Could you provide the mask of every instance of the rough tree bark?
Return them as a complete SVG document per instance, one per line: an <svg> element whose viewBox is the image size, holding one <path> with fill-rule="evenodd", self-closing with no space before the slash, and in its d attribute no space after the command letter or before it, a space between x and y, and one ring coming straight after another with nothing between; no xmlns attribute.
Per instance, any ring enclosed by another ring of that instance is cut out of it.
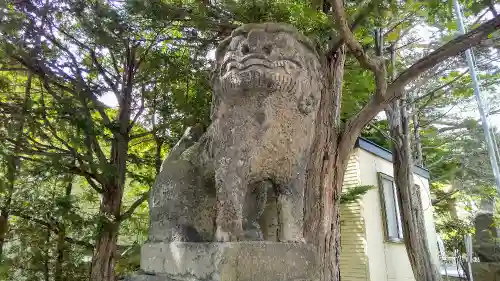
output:
<svg viewBox="0 0 500 281"><path fill-rule="evenodd" d="M18 122L18 125L14 132L14 146L12 154L7 156L6 175L5 190L6 198L1 207L0 214L0 262L3 258L3 248L5 243L5 239L8 232L9 226L8 222L9 220L11 203L18 171L20 167L20 158L18 157L21 147L21 143L23 140L23 134L25 122L25 117L29 108L31 99L32 73L28 71L25 89L25 95L21 111L18 119L12 122Z"/></svg>
<svg viewBox="0 0 500 281"><path fill-rule="evenodd" d="M412 103L411 108L411 115L413 123L413 141L415 149L415 153L414 162L417 165L422 166L424 165L423 152L421 137L420 130L420 124L418 116L418 112L416 111L414 103Z"/></svg>
<svg viewBox="0 0 500 281"><path fill-rule="evenodd" d="M43 253L44 251L43 262L43 271L44 281L50 281L50 249L49 251L50 246L51 230L49 226L47 229L46 227L46 236L45 243L43 246L44 248Z"/></svg>
<svg viewBox="0 0 500 281"><path fill-rule="evenodd" d="M155 168L156 174L160 174L159 173L161 169L162 161L161 149L163 145L164 142L162 138L157 136L154 136L155 144L156 145L155 150Z"/></svg>
<svg viewBox="0 0 500 281"><path fill-rule="evenodd" d="M63 268L64 262L66 255L67 246L66 241L66 227L63 221L57 225L58 231L56 241L56 259L54 267L54 281L63 281ZM73 175L70 174L65 177L66 186L65 189L65 201L68 202L68 206L64 208L63 219L68 213L68 212L72 207L70 203L73 186Z"/></svg>
<svg viewBox="0 0 500 281"><path fill-rule="evenodd" d="M98 226L98 234L95 245L90 275L90 280L101 281L115 281L115 275L114 269L116 261L117 243L119 227L121 220L121 206L125 183L126 171L126 165L128 154L128 132L112 140L110 165L110 169L113 169L112 178L107 179L107 183L104 187L100 207L100 222ZM123 133L123 129L128 130L129 121L125 122L125 119L130 120L130 109L127 113L121 112L120 117L120 122L121 130L119 134ZM120 111L127 110L127 106L120 107Z"/></svg>
<svg viewBox="0 0 500 281"><path fill-rule="evenodd" d="M108 191L103 194L100 207L100 220L98 236L96 240L91 269L90 280L107 281L114 281L114 268L116 261L117 242L119 226L118 222L115 219L119 213L121 202L121 196L119 195L120 187L112 187L107 187Z"/></svg>
<svg viewBox="0 0 500 281"><path fill-rule="evenodd" d="M426 231L423 218L424 214L420 195L420 191L414 183L413 179L412 168L413 164L410 143L411 144L409 119L406 108L403 100L392 103L386 110L392 141L392 148L394 171L394 179L399 192L398 200L401 211L404 241L414 276L416 281L434 281L441 280L440 275L437 271L432 262L432 258L427 241Z"/></svg>
<svg viewBox="0 0 500 281"><path fill-rule="evenodd" d="M63 265L65 257L66 246L65 235L65 229L61 229L59 233L57 234L56 243L56 259L54 269L54 281L62 281L63 279Z"/></svg>
<svg viewBox="0 0 500 281"><path fill-rule="evenodd" d="M151 124L155 133L153 133L153 138L155 142L156 147L155 148L155 167L156 175L159 174L163 160L161 153L161 150L164 143L164 138L160 136L159 132L156 131L157 126L156 123L157 118L156 114L157 110L157 97L156 88L152 104Z"/></svg>
<svg viewBox="0 0 500 281"><path fill-rule="evenodd" d="M340 274L338 266L340 249L340 200L342 184L347 161L346 156L351 151L345 151L345 147L339 147L340 140L342 135L339 122L340 110L340 103L342 92L342 83L344 70L345 54L344 48L342 45L337 52L329 59L325 72L326 84L321 96L320 107L317 114L315 139L313 145L309 167L305 200L305 224L304 233L307 242L315 245L319 260L322 261L319 280L339 280Z"/></svg>

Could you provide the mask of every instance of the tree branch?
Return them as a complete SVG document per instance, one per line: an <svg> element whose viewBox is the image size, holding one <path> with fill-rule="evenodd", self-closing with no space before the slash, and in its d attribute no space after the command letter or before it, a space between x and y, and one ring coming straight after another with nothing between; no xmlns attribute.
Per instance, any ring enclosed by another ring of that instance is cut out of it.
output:
<svg viewBox="0 0 500 281"><path fill-rule="evenodd" d="M494 2L491 0L486 0L488 7L493 16L498 16L498 12L496 11Z"/></svg>
<svg viewBox="0 0 500 281"><path fill-rule="evenodd" d="M131 130L136 123L139 118L142 114L145 108L145 89L146 87L144 83L143 83L141 87L141 97L140 106L138 111L135 115L130 125L128 130Z"/></svg>
<svg viewBox="0 0 500 281"><path fill-rule="evenodd" d="M134 213L135 209L148 199L149 195L149 191L148 191L144 193L143 192L142 196L137 199L129 208L129 209L119 216L118 221L122 221L127 219Z"/></svg>
<svg viewBox="0 0 500 281"><path fill-rule="evenodd" d="M413 11L413 12L410 13L402 19L397 22L390 28L386 31L384 32L383 37L385 37L389 34L406 21L411 17L415 15L417 13Z"/></svg>
<svg viewBox="0 0 500 281"><path fill-rule="evenodd" d="M481 43L491 33L500 28L500 16L498 16L484 23L475 29L455 38L425 57L421 59L401 73L394 82L390 84L387 93L389 94L385 99L393 100L395 94L406 86L411 80L445 60L449 58L457 55L473 46Z"/></svg>
<svg viewBox="0 0 500 281"><path fill-rule="evenodd" d="M112 51L109 47L108 49L108 53L109 52L113 67L116 73L117 79L117 81L120 77L120 72L116 58L113 53L113 49ZM119 82L118 80L117 82Z"/></svg>
<svg viewBox="0 0 500 281"><path fill-rule="evenodd" d="M411 103L414 104L420 101L425 98L429 97L429 98L423 105L419 106L417 110L415 111L419 112L429 105L431 101L435 98L435 94L439 91L449 86L457 81L467 74L468 71L464 71L458 76L452 80L440 86L421 96L414 99ZM444 93L439 96L443 95L449 91L445 91Z"/></svg>
<svg viewBox="0 0 500 281"><path fill-rule="evenodd" d="M375 0L371 1L359 12L350 26L350 30L352 31L356 30L359 25L364 21L367 16L373 9L376 5L378 1L379 0ZM344 38L340 37L332 46L330 50L327 53L327 57L329 57L336 53L338 49L343 43L344 45Z"/></svg>
<svg viewBox="0 0 500 281"><path fill-rule="evenodd" d="M149 52L156 43L157 45L157 40L160 34L159 32L155 34L150 44L145 49L143 53L142 53L134 67L134 72L138 70L138 69L142 63L146 58Z"/></svg>
<svg viewBox="0 0 500 281"><path fill-rule="evenodd" d="M365 53L361 45L357 40L349 27L347 23L345 11L342 0L330 0L333 9L333 13L336 23L338 26L344 42L348 47L350 51L356 58L364 68L368 69L375 73L379 70L380 64L378 60L372 58Z"/></svg>
<svg viewBox="0 0 500 281"><path fill-rule="evenodd" d="M361 45L357 40L348 25L346 19L345 10L343 4L343 0L330 0L333 9L333 13L336 23L339 27L340 31L345 43L350 51L356 58L362 67L372 71L375 77L375 81L376 87L375 96L384 96L387 89L387 73L384 61L382 57L377 57L373 58L366 54Z"/></svg>
<svg viewBox="0 0 500 281"><path fill-rule="evenodd" d="M20 68L12 67L9 67L5 68L0 68L0 71L28 71L28 69L27 68L23 68L19 67Z"/></svg>
<svg viewBox="0 0 500 281"><path fill-rule="evenodd" d="M447 71L451 68L455 68L457 64L450 64L446 67L442 67L442 69L440 69L433 71L429 71L418 80L413 80L412 83L411 88L407 89L407 92L412 92L416 90L421 88L422 86L427 84L430 80L435 78Z"/></svg>
<svg viewBox="0 0 500 281"><path fill-rule="evenodd" d="M102 192L103 194L103 189L98 186L94 181L93 177L89 175L83 174L85 175L82 175L86 180L89 185L97 192L101 194Z"/></svg>
<svg viewBox="0 0 500 281"><path fill-rule="evenodd" d="M395 48L394 50L396 51L404 48L417 42L422 40L422 38L418 38L413 40L412 40L406 43L405 44Z"/></svg>
<svg viewBox="0 0 500 281"><path fill-rule="evenodd" d="M83 158L83 156L78 153L74 148L70 146L68 142L67 142L59 136L54 126L52 126L52 125L47 117L47 113L44 95L43 91L41 94L40 102L41 100L42 114L42 119L44 124L48 129L52 136L53 137L58 141L64 145L67 149L77 160L80 164L80 165L84 165ZM31 141L35 141L34 139ZM88 160L91 161L91 159ZM92 163L89 164L92 165Z"/></svg>
<svg viewBox="0 0 500 281"><path fill-rule="evenodd" d="M112 90L115 95L119 95L119 93L118 88L117 88L115 83L109 78L108 73L109 73L102 65L99 61L95 52L92 48L79 41L79 40L64 30L60 28L56 27L58 31L59 31L66 36L72 40L80 47L83 49L87 50L89 53L93 63L104 80ZM112 52L108 49L110 53Z"/></svg>
<svg viewBox="0 0 500 281"><path fill-rule="evenodd" d="M73 238L69 237L65 237L64 240L69 243L81 246L93 251L94 247L94 245L85 241L79 240L77 240Z"/></svg>
<svg viewBox="0 0 500 281"><path fill-rule="evenodd" d="M67 154L67 156L71 156L75 157L71 152L56 147L44 145L36 142L34 143L41 147L34 147L37 149L31 149L24 146L20 146L20 153L28 155L33 155L44 156L50 158L50 162L48 162L38 159L27 157L23 155L19 155L20 158L35 162L53 166L54 162L53 163L54 159L60 159ZM105 184L105 181L101 174L97 172L93 173L86 170L88 168L84 162L79 166L74 166L63 163L59 163L64 170L73 174L85 177L88 182L91 178L101 184ZM98 192L102 192L102 190L96 185L89 182ZM58 150L58 153L50 152L46 151L48 148ZM4 140L14 143L14 140L8 138L4 138Z"/></svg>
<svg viewBox="0 0 500 281"><path fill-rule="evenodd" d="M94 151L101 167L105 167L108 163L107 159L97 139L96 135L92 132L94 129L94 122L89 108L84 98L80 98L80 101L84 110L86 116L85 123L87 127L87 131L85 133L86 144L89 145L88 150L89 157L93 158L92 157L92 151ZM112 130L110 131L114 134L116 133ZM91 168L93 167L91 164ZM94 170L96 173L95 169Z"/></svg>
<svg viewBox="0 0 500 281"><path fill-rule="evenodd" d="M95 51L89 48L88 50L92 60L97 69L99 73L103 78L112 90L115 95L119 98L119 91L115 84L109 77L106 72L107 72L99 61L95 52Z"/></svg>
<svg viewBox="0 0 500 281"><path fill-rule="evenodd" d="M482 40L486 39L488 35L500 27L500 15L485 23L475 29L450 41L425 57L421 59L401 73L388 87L385 96L373 95L370 101L362 108L360 112L348 120L346 124L346 135L353 134L357 136L365 125L390 103L401 96L406 85L421 74L447 59L451 57L455 56L473 46L481 43Z"/></svg>
<svg viewBox="0 0 500 281"><path fill-rule="evenodd" d="M56 39L54 35L48 35L45 31L43 35L59 48L65 52L73 63L73 67L76 68L76 73L75 73L79 80L74 79L70 79L74 83L78 84L85 90L81 91L72 92L70 93L79 95L83 93L87 96L97 110L106 125L110 127L111 122L109 117L93 92L89 87L83 77L79 66L80 64L72 52ZM91 55L92 59L95 65L94 57L92 57L92 50L80 42L63 30L58 28L54 24L50 24L62 33L75 41L77 45L89 51ZM104 70L97 61L97 67L100 74L103 74L100 70ZM110 87L115 90L113 82L109 84ZM108 82L105 72L103 76L106 82Z"/></svg>
<svg viewBox="0 0 500 281"><path fill-rule="evenodd" d="M102 188L98 187L93 181L94 180L101 184L104 184L104 181L100 175L96 175L83 170L79 167L75 166L66 166L69 172L73 173L73 174L81 176L85 178L89 184L94 189L99 193L103 192Z"/></svg>
<svg viewBox="0 0 500 281"><path fill-rule="evenodd" d="M54 233L57 234L61 231L52 223L47 222L29 215L23 214L17 211L13 210L12 209L11 214L14 216L20 217L21 218L38 224L46 227ZM77 245L82 246L90 250L94 250L94 246L92 244L85 241L79 240L69 237L65 237L64 241Z"/></svg>
<svg viewBox="0 0 500 281"><path fill-rule="evenodd" d="M147 132L136 134L129 137L130 140L140 138L149 135L154 134L157 132L167 128L171 125L169 124L163 124L159 126L158 126L152 130Z"/></svg>

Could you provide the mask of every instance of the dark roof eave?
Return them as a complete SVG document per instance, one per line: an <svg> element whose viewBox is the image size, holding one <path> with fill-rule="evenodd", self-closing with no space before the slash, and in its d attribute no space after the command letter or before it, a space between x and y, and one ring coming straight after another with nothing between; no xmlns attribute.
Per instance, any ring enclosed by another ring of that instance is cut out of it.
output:
<svg viewBox="0 0 500 281"><path fill-rule="evenodd" d="M361 138L358 138L355 144L355 148L360 148L366 151L382 158L392 163L393 161L392 152L366 139L359 137ZM420 166L416 165L414 165L413 170L414 173L427 179L430 179L430 175L429 170Z"/></svg>

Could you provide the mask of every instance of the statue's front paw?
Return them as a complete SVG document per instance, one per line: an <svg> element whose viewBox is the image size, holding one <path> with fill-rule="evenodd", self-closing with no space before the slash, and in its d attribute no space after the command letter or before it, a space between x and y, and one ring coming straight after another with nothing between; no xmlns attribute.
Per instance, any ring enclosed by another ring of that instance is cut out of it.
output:
<svg viewBox="0 0 500 281"><path fill-rule="evenodd" d="M247 241L263 241L263 234L261 230L260 231L260 227L257 223L253 222L255 223L245 224L244 231L244 240Z"/></svg>
<svg viewBox="0 0 500 281"><path fill-rule="evenodd" d="M288 239L282 240L279 242L290 243L305 243L305 239L303 238L299 239Z"/></svg>
<svg viewBox="0 0 500 281"><path fill-rule="evenodd" d="M280 242L291 243L304 243L306 242L304 237L301 235L282 235L284 236L280 237Z"/></svg>
<svg viewBox="0 0 500 281"><path fill-rule="evenodd" d="M215 235L215 238L217 242L236 242L241 240L243 239L240 239L239 235L234 234L234 232L226 231L222 230L221 228L217 228Z"/></svg>
<svg viewBox="0 0 500 281"><path fill-rule="evenodd" d="M230 238L229 232L226 232L222 230L219 228L217 228L215 236L215 240L219 242L229 242L230 240L229 236Z"/></svg>

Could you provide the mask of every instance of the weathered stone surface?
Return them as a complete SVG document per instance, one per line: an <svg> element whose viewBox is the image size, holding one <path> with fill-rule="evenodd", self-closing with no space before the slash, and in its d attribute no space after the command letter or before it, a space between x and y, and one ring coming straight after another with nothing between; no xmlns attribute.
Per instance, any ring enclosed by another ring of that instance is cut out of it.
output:
<svg viewBox="0 0 500 281"><path fill-rule="evenodd" d="M475 234L475 239L473 247L481 262L500 262L500 244L498 240L498 230L495 225L494 220L493 214L489 213L480 213L476 215L474 220Z"/></svg>
<svg viewBox="0 0 500 281"><path fill-rule="evenodd" d="M141 257L141 269L147 274L179 280L232 281L256 281L315 280L317 270L314 252L311 246L301 243L246 242L227 243L197 243L173 242L171 243L156 243L144 245Z"/></svg>
<svg viewBox="0 0 500 281"><path fill-rule="evenodd" d="M135 275L126 277L123 281L176 281L172 279L167 277L167 276L156 275L144 274L137 274Z"/></svg>
<svg viewBox="0 0 500 281"><path fill-rule="evenodd" d="M277 195L279 241L302 241L303 211L302 205L305 182L305 172L314 133L314 124L320 91L319 63L315 54L298 34L285 26L273 24L244 25L234 31L230 39L221 44L216 54L217 65L214 83L213 122L208 132L212 140L217 198L216 241L256 240L253 233L261 231L262 227L258 222L267 204L266 195L269 188L274 189ZM257 199L262 201L252 205Z"/></svg>
<svg viewBox="0 0 500 281"><path fill-rule="evenodd" d="M150 222L149 241L185 241L190 242L213 241L260 241L303 242L303 201L306 171L314 134L314 125L322 84L318 57L309 41L292 27L280 24L248 24L237 29L217 49L213 84L212 123L201 138L188 131L164 163L150 194Z"/></svg>
<svg viewBox="0 0 500 281"><path fill-rule="evenodd" d="M475 281L500 281L500 263L490 263L481 262L477 263L473 263L471 264L473 279Z"/></svg>

